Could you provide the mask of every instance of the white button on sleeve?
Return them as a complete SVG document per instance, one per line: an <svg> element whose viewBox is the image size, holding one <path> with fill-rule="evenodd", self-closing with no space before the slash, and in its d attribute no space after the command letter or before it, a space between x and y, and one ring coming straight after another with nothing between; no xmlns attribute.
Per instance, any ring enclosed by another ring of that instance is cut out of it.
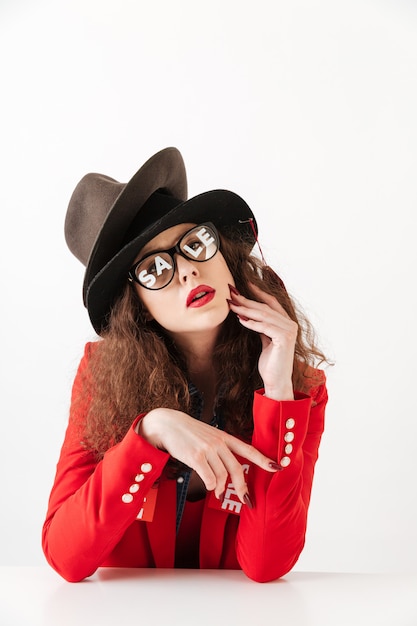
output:
<svg viewBox="0 0 417 626"><path fill-rule="evenodd" d="M136 493L138 492L140 488L139 484L135 483L130 486L129 491L131 494Z"/></svg>
<svg viewBox="0 0 417 626"><path fill-rule="evenodd" d="M287 455L292 453L293 449L293 445L290 443L285 446L284 450Z"/></svg>
<svg viewBox="0 0 417 626"><path fill-rule="evenodd" d="M285 442L289 443L293 441L294 439L294 433L292 432L286 432L284 436L284 438Z"/></svg>
<svg viewBox="0 0 417 626"><path fill-rule="evenodd" d="M145 473L149 473L153 468L151 463L147 462L148 463L143 463L141 466L141 472Z"/></svg>
<svg viewBox="0 0 417 626"><path fill-rule="evenodd" d="M286 420L286 428L290 429L294 428L295 424L295 420L292 418L290 418Z"/></svg>
<svg viewBox="0 0 417 626"><path fill-rule="evenodd" d="M140 473L135 476L135 482L139 483L140 482L144 480L144 474Z"/></svg>
<svg viewBox="0 0 417 626"><path fill-rule="evenodd" d="M287 467L291 462L291 460L288 456L284 456L281 460L280 463L282 467Z"/></svg>
<svg viewBox="0 0 417 626"><path fill-rule="evenodd" d="M131 503L133 500L133 495L129 493L124 493L122 497L122 501L125 503Z"/></svg>

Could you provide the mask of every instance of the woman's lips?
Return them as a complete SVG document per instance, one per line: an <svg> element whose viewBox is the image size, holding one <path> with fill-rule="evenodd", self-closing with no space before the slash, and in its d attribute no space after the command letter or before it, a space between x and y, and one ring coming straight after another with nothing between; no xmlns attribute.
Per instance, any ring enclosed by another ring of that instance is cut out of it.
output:
<svg viewBox="0 0 417 626"><path fill-rule="evenodd" d="M213 288L205 285L200 285L194 289L190 292L187 298L186 305L188 307L197 308L205 305L211 301L214 297L216 292Z"/></svg>

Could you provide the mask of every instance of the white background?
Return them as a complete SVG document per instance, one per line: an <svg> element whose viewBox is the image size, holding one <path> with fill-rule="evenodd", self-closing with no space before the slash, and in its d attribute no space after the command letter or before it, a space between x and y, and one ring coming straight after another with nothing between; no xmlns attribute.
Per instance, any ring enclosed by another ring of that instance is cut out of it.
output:
<svg viewBox="0 0 417 626"><path fill-rule="evenodd" d="M417 130L417 6L412 0L294 0L209 0L152 0L0 0L1 113L1 225L1 511L0 558L2 565L37 565L45 562L40 547L41 528L67 419L71 383L85 342L95 337L81 301L82 265L67 251L62 228L69 198L80 177L93 170L126 182L152 153L173 144L182 151L187 166L190 195L220 186L234 190L246 199L257 215L264 252L315 325L325 350L336 363L328 372L330 403L311 504L307 545L296 568L319 571L415 571L417 566L416 409L416 256L415 233Z"/></svg>

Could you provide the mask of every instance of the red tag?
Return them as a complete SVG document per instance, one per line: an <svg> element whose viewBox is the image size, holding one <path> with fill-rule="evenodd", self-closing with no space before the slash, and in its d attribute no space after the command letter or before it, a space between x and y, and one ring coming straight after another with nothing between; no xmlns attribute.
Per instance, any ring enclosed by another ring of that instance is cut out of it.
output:
<svg viewBox="0 0 417 626"><path fill-rule="evenodd" d="M221 510L227 513L231 513L239 515L242 507L242 503L238 497L229 476L226 482L225 494L222 502L216 498L214 492L210 492L209 496L208 505L209 507L217 510ZM241 463L243 471L247 475L251 466L247 463Z"/></svg>
<svg viewBox="0 0 417 626"><path fill-rule="evenodd" d="M142 507L138 514L137 519L141 521L152 522L156 505L156 501L158 489L158 485L154 484L143 501Z"/></svg>

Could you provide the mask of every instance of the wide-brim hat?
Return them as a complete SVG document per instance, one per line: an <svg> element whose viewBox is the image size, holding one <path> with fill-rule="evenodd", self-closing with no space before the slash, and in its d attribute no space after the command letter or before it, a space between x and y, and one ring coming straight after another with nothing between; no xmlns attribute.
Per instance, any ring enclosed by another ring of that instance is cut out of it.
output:
<svg viewBox="0 0 417 626"><path fill-rule="evenodd" d="M181 223L198 223L210 221L233 237L234 233L254 243L256 223L253 213L245 201L235 193L222 189L205 192L187 200L187 181L184 162L180 153L176 148L166 148L150 158L126 184L100 174L88 174L79 182L70 199L65 222L65 237L70 250L86 267L83 288L83 300L95 330L100 335L106 327L112 306L127 280L127 272L141 249L148 241L166 229Z"/></svg>

